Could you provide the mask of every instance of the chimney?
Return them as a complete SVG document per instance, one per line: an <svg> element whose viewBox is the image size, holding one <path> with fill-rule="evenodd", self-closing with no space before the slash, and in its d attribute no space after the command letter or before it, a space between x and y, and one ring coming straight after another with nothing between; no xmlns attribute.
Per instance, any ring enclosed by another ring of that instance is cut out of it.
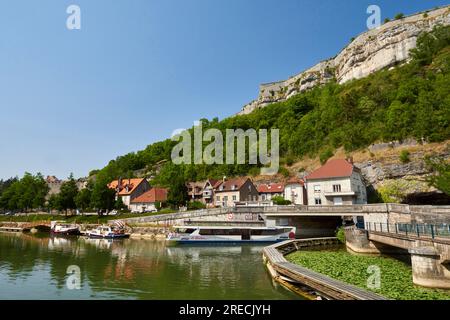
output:
<svg viewBox="0 0 450 320"><path fill-rule="evenodd" d="M347 158L347 161L351 164L353 165L354 161L353 163L353 157L351 156Z"/></svg>
<svg viewBox="0 0 450 320"><path fill-rule="evenodd" d="M118 179L117 192L120 192L122 185L122 179L120 176Z"/></svg>
<svg viewBox="0 0 450 320"><path fill-rule="evenodd" d="M227 177L225 176L223 176L223 182L225 182Z"/></svg>

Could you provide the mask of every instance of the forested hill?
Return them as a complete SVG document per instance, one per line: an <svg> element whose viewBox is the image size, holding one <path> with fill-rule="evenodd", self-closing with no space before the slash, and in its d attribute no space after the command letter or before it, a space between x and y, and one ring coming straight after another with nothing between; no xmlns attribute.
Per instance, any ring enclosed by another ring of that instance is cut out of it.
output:
<svg viewBox="0 0 450 320"><path fill-rule="evenodd" d="M203 129L217 128L224 132L226 128L259 129L280 128L280 154L283 163L290 163L305 156L319 156L326 158L332 155L337 148L344 147L347 152L363 148L375 142L401 140L408 138L424 139L430 142L444 141L450 138L449 122L450 118L450 27L439 26L429 33L422 34L418 39L417 48L411 52L412 61L391 70L381 70L365 78L339 85L334 81L293 97L286 101L273 104L247 115L232 117L220 121L216 118L210 121L203 119ZM254 165L187 165L175 166L170 161L170 153L175 143L169 139L149 145L145 150L119 157L111 162L103 169L94 171L97 183L104 183L119 176L126 177L132 176L136 170L142 170L147 176L154 175L154 166L162 161L167 160L154 180L155 184L170 186L174 179L197 180L259 173L259 168Z"/></svg>

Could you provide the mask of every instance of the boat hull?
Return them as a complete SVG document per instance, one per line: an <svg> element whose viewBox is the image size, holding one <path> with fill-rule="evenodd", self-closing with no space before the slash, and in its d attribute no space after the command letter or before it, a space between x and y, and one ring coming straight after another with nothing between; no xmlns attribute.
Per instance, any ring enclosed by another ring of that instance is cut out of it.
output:
<svg viewBox="0 0 450 320"><path fill-rule="evenodd" d="M88 237L94 239L125 239L130 237L130 235L128 234L124 234L106 235L92 234L88 234Z"/></svg>
<svg viewBox="0 0 450 320"><path fill-rule="evenodd" d="M79 229L70 229L72 230L59 231L51 230L51 234L57 236L66 236L79 235L81 234Z"/></svg>

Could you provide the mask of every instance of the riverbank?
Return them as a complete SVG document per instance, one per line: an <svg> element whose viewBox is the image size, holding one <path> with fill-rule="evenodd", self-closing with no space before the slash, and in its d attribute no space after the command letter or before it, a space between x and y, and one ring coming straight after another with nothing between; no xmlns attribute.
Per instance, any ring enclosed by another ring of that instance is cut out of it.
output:
<svg viewBox="0 0 450 320"><path fill-rule="evenodd" d="M304 249L291 253L285 257L288 261L306 268L333 278L379 294L391 299L402 300L450 300L450 291L418 287L413 284L411 266L404 262L390 257L380 256L353 255L341 247L337 247L324 250ZM367 287L367 282L370 275L368 268L372 266L376 266L380 268L380 275L381 277L379 289L372 289Z"/></svg>
<svg viewBox="0 0 450 320"><path fill-rule="evenodd" d="M123 213L116 215L101 215L103 216L95 215L66 215L40 214L36 214L18 215L12 216L0 215L0 224L6 222L26 222L30 223L41 222L60 221L64 221L70 223L76 223L101 224L106 223L110 220L117 219L127 219L131 218L152 216L164 214L168 214L176 212L172 210L168 211L163 211L152 213L135 214L129 213Z"/></svg>

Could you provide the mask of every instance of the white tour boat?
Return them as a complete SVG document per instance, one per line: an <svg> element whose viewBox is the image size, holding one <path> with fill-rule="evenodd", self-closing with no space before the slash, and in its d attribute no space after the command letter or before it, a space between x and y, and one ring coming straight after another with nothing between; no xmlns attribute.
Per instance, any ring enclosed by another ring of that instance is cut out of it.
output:
<svg viewBox="0 0 450 320"><path fill-rule="evenodd" d="M195 243L270 243L283 241L295 238L296 227L250 227L218 226L174 226L175 232L171 233L166 237L168 241L180 244Z"/></svg>

